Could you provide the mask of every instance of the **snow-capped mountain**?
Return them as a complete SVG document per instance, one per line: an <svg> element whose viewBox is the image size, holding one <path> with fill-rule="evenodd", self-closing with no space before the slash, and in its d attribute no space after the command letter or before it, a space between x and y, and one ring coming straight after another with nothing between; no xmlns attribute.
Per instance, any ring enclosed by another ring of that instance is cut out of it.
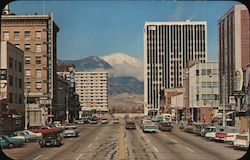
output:
<svg viewBox="0 0 250 160"><path fill-rule="evenodd" d="M126 54L122 53L112 53L112 54L101 57L104 60L113 66L114 65L123 64L127 64L135 66L143 66L143 64L142 60L139 60L138 58L130 56Z"/></svg>
<svg viewBox="0 0 250 160"><path fill-rule="evenodd" d="M107 55L100 58L107 62L111 65L113 66L113 68L110 72L112 76L116 77L125 76L131 76L136 78L141 81L143 81L143 61L135 57L122 53L115 53L108 55Z"/></svg>

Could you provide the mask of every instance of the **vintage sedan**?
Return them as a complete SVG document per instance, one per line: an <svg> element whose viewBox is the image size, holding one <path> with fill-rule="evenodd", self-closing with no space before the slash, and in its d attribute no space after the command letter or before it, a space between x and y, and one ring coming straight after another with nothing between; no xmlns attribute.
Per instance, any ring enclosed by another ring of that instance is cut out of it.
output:
<svg viewBox="0 0 250 160"><path fill-rule="evenodd" d="M23 130L24 131L17 131L13 133L18 136L23 136L25 138L25 142L28 142L36 140L37 137L34 135L32 135Z"/></svg>
<svg viewBox="0 0 250 160"><path fill-rule="evenodd" d="M79 129L75 126L65 126L64 128L64 132L63 133L64 137L78 137L79 135Z"/></svg>
<svg viewBox="0 0 250 160"><path fill-rule="evenodd" d="M12 138L6 135L2 136L0 139L2 148L8 148L10 149L16 147L22 146L24 142L22 139L18 139Z"/></svg>
<svg viewBox="0 0 250 160"><path fill-rule="evenodd" d="M52 133L50 134L44 134L42 138L39 140L39 144L41 148L48 146L54 146L59 147L63 144L62 141L62 136L58 133Z"/></svg>
<svg viewBox="0 0 250 160"><path fill-rule="evenodd" d="M45 134L52 133L57 133L61 132L61 129L56 128L52 128L48 126L43 126L37 129L33 129L31 130L32 132Z"/></svg>
<svg viewBox="0 0 250 160"><path fill-rule="evenodd" d="M28 134L36 136L37 138L41 138L42 137L42 133L37 133L27 130L24 131L28 133Z"/></svg>
<svg viewBox="0 0 250 160"><path fill-rule="evenodd" d="M173 128L173 126L171 122L159 122L158 124L158 128L162 131L171 131Z"/></svg>

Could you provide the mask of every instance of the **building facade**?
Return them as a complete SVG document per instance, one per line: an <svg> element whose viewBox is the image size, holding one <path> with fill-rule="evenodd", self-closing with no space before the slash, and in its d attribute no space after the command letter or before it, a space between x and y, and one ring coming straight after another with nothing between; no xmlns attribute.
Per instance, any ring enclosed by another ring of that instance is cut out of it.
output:
<svg viewBox="0 0 250 160"><path fill-rule="evenodd" d="M207 25L205 21L188 21L172 22L146 22L144 26L144 113L147 115L154 115L159 114L160 105L161 93L164 89L180 87L184 86L183 85L183 78L182 74L183 68L186 68L189 60L197 60L201 62L207 62Z"/></svg>
<svg viewBox="0 0 250 160"><path fill-rule="evenodd" d="M229 10L218 20L219 38L219 61L220 83L220 96L221 94L220 102L222 105L225 100L225 105L230 106L229 97L234 95L234 92L236 85L235 83L236 71L245 68L250 62L250 37L249 32L250 26L249 22L250 19L248 9L243 5L235 5Z"/></svg>
<svg viewBox="0 0 250 160"><path fill-rule="evenodd" d="M1 41L0 72L1 70L0 83L0 112L1 117L0 121L1 123L0 132L5 132L23 129L24 127L25 118L24 95L24 62L24 55L23 51L18 48L10 43L6 41Z"/></svg>
<svg viewBox="0 0 250 160"><path fill-rule="evenodd" d="M99 112L108 112L108 73L106 72L77 72L75 73L76 85L76 93L79 94L80 104L83 115L91 114Z"/></svg>
<svg viewBox="0 0 250 160"><path fill-rule="evenodd" d="M218 62L207 62L205 63L193 63L189 68L189 107L191 115L193 121L200 122L207 122L212 120L211 118L213 113L213 109L219 110L219 79Z"/></svg>
<svg viewBox="0 0 250 160"><path fill-rule="evenodd" d="M24 51L25 61L25 86L27 90L24 95L27 96L27 103L29 106L29 115L31 119L36 119L36 121L29 122L29 125L34 126L44 125L48 121L41 116L46 114L50 122L53 120L53 106L56 101L56 67L57 49L56 45L57 41L57 33L59 29L55 22L53 18L53 14L47 15L23 15L7 14L2 16L2 29L1 31L2 39L8 41Z"/></svg>

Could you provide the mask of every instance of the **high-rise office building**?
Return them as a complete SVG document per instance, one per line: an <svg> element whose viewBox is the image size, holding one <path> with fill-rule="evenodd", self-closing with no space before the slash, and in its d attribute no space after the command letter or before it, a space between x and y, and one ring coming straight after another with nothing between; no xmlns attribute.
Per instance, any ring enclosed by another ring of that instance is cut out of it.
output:
<svg viewBox="0 0 250 160"><path fill-rule="evenodd" d="M168 22L146 22L144 26L144 113L147 115L155 115L159 113L160 107L160 100L162 93L164 89L180 87L184 86L183 85L183 78L182 74L183 68L187 68L189 60L197 60L201 62L207 62L207 25L206 21L194 21L186 20L188 21Z"/></svg>
<svg viewBox="0 0 250 160"><path fill-rule="evenodd" d="M220 103L225 102L225 105L229 104L229 97L234 95L235 88L237 85L235 82L237 71L246 68L250 61L250 37L249 33L250 25L250 19L248 9L243 5L235 5L229 10L220 18L218 22L219 36L219 56L220 88Z"/></svg>

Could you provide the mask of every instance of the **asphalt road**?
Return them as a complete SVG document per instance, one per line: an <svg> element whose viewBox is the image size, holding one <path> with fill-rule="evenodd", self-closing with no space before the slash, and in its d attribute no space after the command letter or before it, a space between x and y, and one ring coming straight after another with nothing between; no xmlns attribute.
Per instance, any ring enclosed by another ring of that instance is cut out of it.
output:
<svg viewBox="0 0 250 160"><path fill-rule="evenodd" d="M143 133L141 129L137 124L137 130L126 130L123 124L114 124L110 123L108 124L90 124L78 125L81 134L79 137L69 138L64 138L63 140L64 144L60 147L52 147L40 148L38 141L36 142L26 143L22 148L4 149L4 152L11 158L19 160L98 160L171 160L226 160L224 159L231 160L238 159L244 155L246 151L234 150L230 144L206 141L204 138L180 131L176 126L172 132L163 132L159 131L156 133Z"/></svg>

